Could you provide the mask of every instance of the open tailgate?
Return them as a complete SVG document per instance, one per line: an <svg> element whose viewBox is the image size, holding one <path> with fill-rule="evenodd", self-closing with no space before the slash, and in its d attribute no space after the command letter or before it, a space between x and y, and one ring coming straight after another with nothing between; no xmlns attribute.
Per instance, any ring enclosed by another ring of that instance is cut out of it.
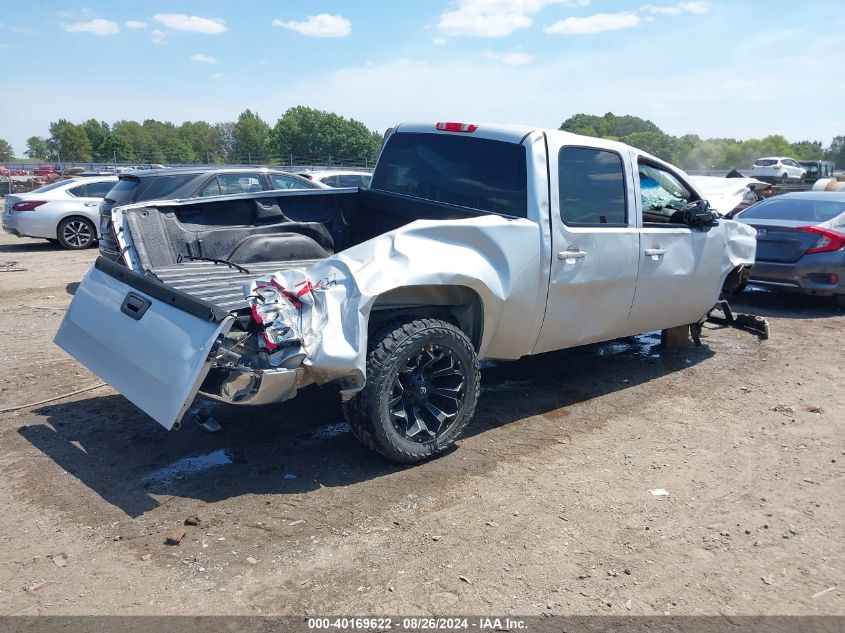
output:
<svg viewBox="0 0 845 633"><path fill-rule="evenodd" d="M181 419L209 370L208 354L219 335L227 333L235 320L226 311L163 284L152 277L140 274L100 256L79 286L54 339L55 343L169 430Z"/></svg>

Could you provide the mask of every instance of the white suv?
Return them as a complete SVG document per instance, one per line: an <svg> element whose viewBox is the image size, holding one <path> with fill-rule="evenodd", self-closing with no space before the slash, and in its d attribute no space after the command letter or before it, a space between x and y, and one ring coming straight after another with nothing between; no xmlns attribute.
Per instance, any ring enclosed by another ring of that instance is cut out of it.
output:
<svg viewBox="0 0 845 633"><path fill-rule="evenodd" d="M768 157L759 159L754 163L749 176L763 180L774 181L787 182L791 180L801 182L806 174L806 169L799 164L796 160L786 157Z"/></svg>

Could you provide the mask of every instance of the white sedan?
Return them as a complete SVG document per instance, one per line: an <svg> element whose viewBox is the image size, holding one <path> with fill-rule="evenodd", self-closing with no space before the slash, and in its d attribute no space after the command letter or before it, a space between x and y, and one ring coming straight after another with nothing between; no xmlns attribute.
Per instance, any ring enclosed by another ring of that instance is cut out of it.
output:
<svg viewBox="0 0 845 633"><path fill-rule="evenodd" d="M99 206L102 200L117 181L117 176L99 176L59 180L28 193L6 196L2 221L3 231L19 237L44 238L57 243L67 249L83 249L97 244L99 220Z"/></svg>

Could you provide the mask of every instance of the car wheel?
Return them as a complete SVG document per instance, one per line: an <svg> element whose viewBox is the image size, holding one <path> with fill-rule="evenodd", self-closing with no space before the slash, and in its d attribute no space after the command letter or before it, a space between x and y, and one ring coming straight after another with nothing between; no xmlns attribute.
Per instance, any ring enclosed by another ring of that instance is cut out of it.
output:
<svg viewBox="0 0 845 633"><path fill-rule="evenodd" d="M782 184L786 184L788 181L789 180L788 175L785 171L781 176L780 180Z"/></svg>
<svg viewBox="0 0 845 633"><path fill-rule="evenodd" d="M841 308L845 309L845 295L839 294L840 295L836 295L836 297L837 305Z"/></svg>
<svg viewBox="0 0 845 633"><path fill-rule="evenodd" d="M84 218L76 217L63 219L59 224L57 234L59 243L66 249L78 250L90 247L96 242L96 235L95 228L92 222Z"/></svg>
<svg viewBox="0 0 845 633"><path fill-rule="evenodd" d="M394 324L371 337L367 366L367 381L363 390L344 404L344 412L354 436L371 449L396 462L413 463L441 454L453 444L473 416L480 389L480 373L477 355L471 342L463 332L449 323L433 319L419 319L400 324Z"/></svg>

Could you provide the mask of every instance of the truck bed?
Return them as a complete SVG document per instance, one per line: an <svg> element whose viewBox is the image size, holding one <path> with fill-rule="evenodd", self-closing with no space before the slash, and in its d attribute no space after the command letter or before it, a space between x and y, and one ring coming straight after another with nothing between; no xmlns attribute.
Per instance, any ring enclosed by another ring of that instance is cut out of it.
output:
<svg viewBox="0 0 845 633"><path fill-rule="evenodd" d="M277 271L301 267L307 267L320 260L311 259L294 261L269 261L243 265L250 273L245 273L227 265L204 261L186 261L180 264L151 270L162 283L231 312L248 307L244 297L243 286L257 278Z"/></svg>

